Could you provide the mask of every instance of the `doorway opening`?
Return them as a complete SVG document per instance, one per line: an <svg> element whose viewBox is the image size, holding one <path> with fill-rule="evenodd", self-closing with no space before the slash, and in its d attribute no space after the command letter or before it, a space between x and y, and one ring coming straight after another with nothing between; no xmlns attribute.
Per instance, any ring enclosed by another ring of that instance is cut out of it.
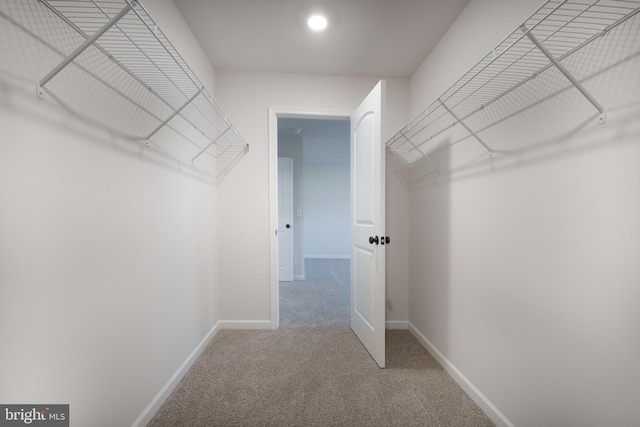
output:
<svg viewBox="0 0 640 427"><path fill-rule="evenodd" d="M334 324L349 324L350 314L350 112L332 111L270 110L270 151L271 171L278 171L270 187L276 194L271 194L272 219L277 218L272 242L277 246L271 251L278 259L272 261L272 327L328 326ZM287 172L286 164L291 164L293 171Z"/></svg>
<svg viewBox="0 0 640 427"><path fill-rule="evenodd" d="M278 204L279 307L280 327L306 327L350 324L350 120L339 118L315 118L281 117L278 121Z"/></svg>
<svg viewBox="0 0 640 427"><path fill-rule="evenodd" d="M385 82L380 80L355 110L346 112L326 111L303 111L292 109L269 109L269 160L270 242L271 328L279 328L278 235L278 149L277 145L278 117L350 118L350 188L352 193L350 197L350 244L351 248L350 271L350 318L351 328L380 367L385 367L385 246L387 242L385 228L385 146L382 140L385 91Z"/></svg>

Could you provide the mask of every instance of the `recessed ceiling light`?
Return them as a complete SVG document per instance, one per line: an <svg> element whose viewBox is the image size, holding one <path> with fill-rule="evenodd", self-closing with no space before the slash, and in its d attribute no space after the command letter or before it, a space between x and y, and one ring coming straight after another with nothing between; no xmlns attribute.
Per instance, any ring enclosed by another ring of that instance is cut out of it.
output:
<svg viewBox="0 0 640 427"><path fill-rule="evenodd" d="M327 20L324 16L318 15L314 15L309 18L307 22L309 27L313 30L316 31L320 31L324 30L327 26Z"/></svg>

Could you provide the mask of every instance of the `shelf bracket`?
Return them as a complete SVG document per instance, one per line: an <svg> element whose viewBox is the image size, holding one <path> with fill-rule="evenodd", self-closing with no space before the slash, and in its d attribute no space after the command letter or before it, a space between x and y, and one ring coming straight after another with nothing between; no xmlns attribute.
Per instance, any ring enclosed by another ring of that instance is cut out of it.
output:
<svg viewBox="0 0 640 427"><path fill-rule="evenodd" d="M205 152L221 138L232 128L229 126L219 135L214 139L203 149L192 159L192 163L201 155Z"/></svg>
<svg viewBox="0 0 640 427"><path fill-rule="evenodd" d="M138 0L130 0L119 13L114 16L102 27L94 34L83 42L76 50L69 55L59 64L37 83L36 94L38 98L43 99L45 95L44 86L61 71L78 57L83 52L90 46L96 42L101 36L118 22L122 18L137 5Z"/></svg>
<svg viewBox="0 0 640 427"><path fill-rule="evenodd" d="M606 113L603 107L599 103L582 85L553 55L532 33L524 24L519 28L530 40L551 62L581 93L598 111L600 114L598 118L598 124L604 124L606 121Z"/></svg>
<svg viewBox="0 0 640 427"><path fill-rule="evenodd" d="M439 172L439 168L437 164L427 155L421 150L408 138L404 132L401 131L399 132L406 141L415 149L427 160L435 167L437 172Z"/></svg>
<svg viewBox="0 0 640 427"><path fill-rule="evenodd" d="M196 97L202 93L203 88L201 88L190 98L181 106L179 108L175 109L173 113L160 124L152 131L147 135L146 139L148 140L154 135L170 121L175 117L180 114L180 112L190 104Z"/></svg>
<svg viewBox="0 0 640 427"><path fill-rule="evenodd" d="M463 120L458 117L453 111L449 109L443 101L438 97L438 101L447 112L460 124L488 151L490 158L493 153L490 147L478 136L476 132L475 132L465 124Z"/></svg>

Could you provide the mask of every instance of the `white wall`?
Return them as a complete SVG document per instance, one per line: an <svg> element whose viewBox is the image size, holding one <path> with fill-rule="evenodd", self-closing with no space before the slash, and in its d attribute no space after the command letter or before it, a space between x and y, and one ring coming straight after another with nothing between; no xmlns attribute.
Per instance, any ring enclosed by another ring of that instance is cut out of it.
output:
<svg viewBox="0 0 640 427"><path fill-rule="evenodd" d="M225 306L220 308L220 318L235 321L248 321L266 325L271 320L269 240L271 231L269 226L268 139L268 107L354 110L378 81L374 78L366 78L249 72L218 70L216 74L216 95L222 106L252 146L251 150L226 178L219 184L219 216L221 249L220 254L220 268L221 300L225 300ZM398 130L408 119L408 80L387 80L388 92L387 105L393 107L388 129ZM236 263L240 258L252 268L243 268ZM407 302L397 302L393 307L400 307ZM394 286L407 285L399 281Z"/></svg>
<svg viewBox="0 0 640 427"><path fill-rule="evenodd" d="M102 426L131 425L216 323L215 298L217 275L216 186L180 170L175 164L117 135L118 125L113 132L96 127L59 107L49 96L45 102L35 98L35 85L0 75L0 330L0 401L6 403L70 403L72 425ZM146 1L150 10L175 43L192 63L195 70L213 93L214 72L171 1ZM0 41L3 51L2 69L11 68L7 46ZM35 65L39 61L25 50L16 53ZM11 39L17 49L23 38ZM2 20L0 31L8 30Z"/></svg>
<svg viewBox="0 0 640 427"><path fill-rule="evenodd" d="M410 193L406 167L391 154L387 151L386 180L386 233L391 239L390 244L386 246L386 283L387 287L386 314L387 328L407 328L409 304L409 266L410 254L409 250L410 234Z"/></svg>
<svg viewBox="0 0 640 427"><path fill-rule="evenodd" d="M635 355L640 351L640 263L640 235L637 224L640 213L638 186L640 179L640 112L637 107L610 111L606 125L596 126L594 114L584 128L573 127L573 133L557 133L554 121L529 122L531 126L511 130L527 139L526 131L556 135L544 149L517 152L491 163L481 163L473 174L414 182L411 193L410 323L457 371L458 378L464 378L494 406L504 417L495 421L521 426L565 426L636 425L640 415L637 403L640 363ZM474 0L411 80L412 114L425 107L537 7L538 1L521 2ZM608 75L611 90L619 77L627 76L626 92L640 93L637 77L640 67L637 58L628 73ZM551 100L561 121L571 119L576 105ZM622 91L604 90L607 106L619 105L625 95Z"/></svg>
<svg viewBox="0 0 640 427"><path fill-rule="evenodd" d="M350 258L350 170L349 166L334 165L304 164L304 228L305 232L304 255L310 258Z"/></svg>
<svg viewBox="0 0 640 427"><path fill-rule="evenodd" d="M304 254L306 258L350 258L351 250L350 241L350 145L349 127L348 122L342 134L328 135L304 136L304 190L305 241Z"/></svg>

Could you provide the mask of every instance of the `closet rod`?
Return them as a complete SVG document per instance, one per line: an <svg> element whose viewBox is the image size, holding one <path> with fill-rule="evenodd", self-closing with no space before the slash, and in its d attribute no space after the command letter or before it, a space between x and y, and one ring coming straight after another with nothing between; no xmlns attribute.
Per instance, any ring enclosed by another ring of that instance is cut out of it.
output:
<svg viewBox="0 0 640 427"><path fill-rule="evenodd" d="M57 66L38 82L36 94L39 99L44 99L44 86L63 69L71 63L76 58L90 46L107 31L112 27L131 10L136 5L138 0L132 0L130 4L128 1L124 8L117 14L113 17L101 28L92 36L86 40L73 52L69 55Z"/></svg>
<svg viewBox="0 0 640 427"><path fill-rule="evenodd" d="M530 40L553 64L582 94L600 113L598 120L598 124L602 124L606 122L606 113L604 109L601 105L582 85L553 55L532 33L524 24L519 28Z"/></svg>

